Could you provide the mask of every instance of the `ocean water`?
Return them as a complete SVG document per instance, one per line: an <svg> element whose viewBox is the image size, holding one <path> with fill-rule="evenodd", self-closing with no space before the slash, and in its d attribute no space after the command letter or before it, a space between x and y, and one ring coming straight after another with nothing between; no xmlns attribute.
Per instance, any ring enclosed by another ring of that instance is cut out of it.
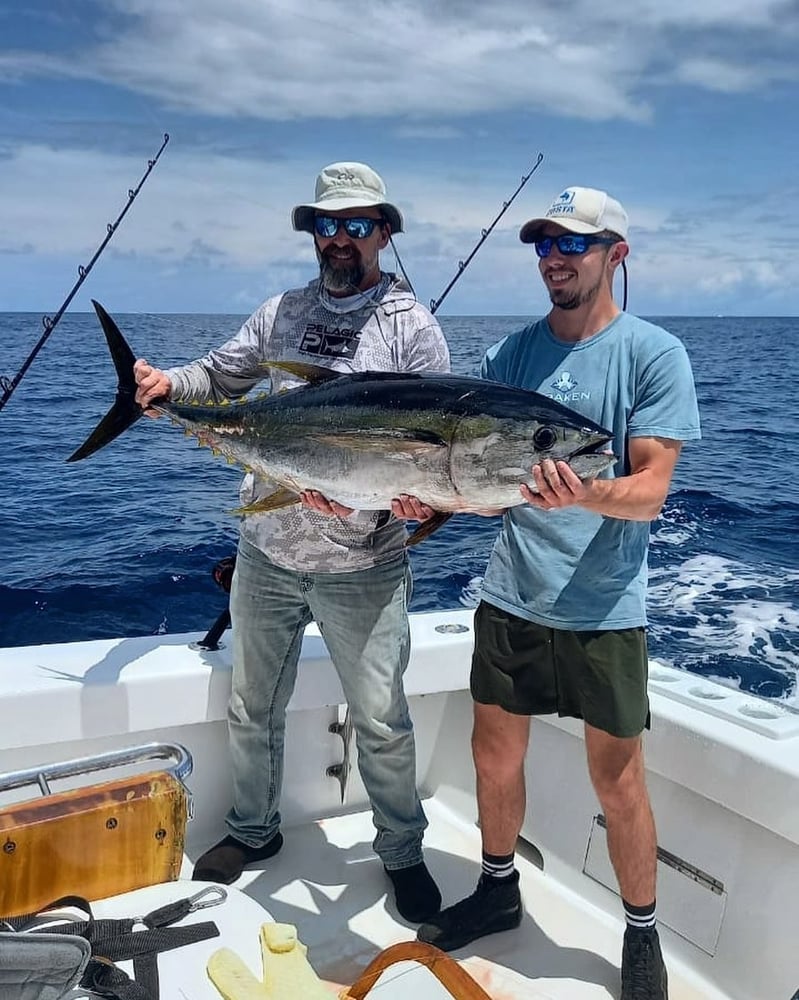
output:
<svg viewBox="0 0 799 1000"><path fill-rule="evenodd" d="M64 459L82 442L112 401L116 377L94 314L67 313L0 415L2 552L0 587L0 645L7 646L208 629L227 601L210 577L214 562L235 550L238 521L228 512L236 505L239 472L200 449L166 421L143 421L90 460L68 465ZM799 425L796 401L799 382L799 318L660 318L653 318L684 340L695 371L705 438L685 446L664 511L652 527L649 603L651 655L670 665L799 707L796 678L799 667ZM459 515L412 552L415 611L473 605L499 521ZM238 329L240 315L116 315L135 353L163 366L194 359ZM513 317L439 317L449 340L455 372L476 375L485 348L527 320ZM0 313L0 376L13 377L41 333L39 315Z"/></svg>

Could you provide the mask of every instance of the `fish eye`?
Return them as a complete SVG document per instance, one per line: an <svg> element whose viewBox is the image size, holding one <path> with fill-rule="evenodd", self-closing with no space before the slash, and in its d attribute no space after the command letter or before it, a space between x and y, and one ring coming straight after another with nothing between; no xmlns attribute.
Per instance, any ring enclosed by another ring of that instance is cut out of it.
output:
<svg viewBox="0 0 799 1000"><path fill-rule="evenodd" d="M556 433L552 427L548 426L544 426L537 429L533 436L533 442L537 450L542 451L548 451L553 447L557 439Z"/></svg>

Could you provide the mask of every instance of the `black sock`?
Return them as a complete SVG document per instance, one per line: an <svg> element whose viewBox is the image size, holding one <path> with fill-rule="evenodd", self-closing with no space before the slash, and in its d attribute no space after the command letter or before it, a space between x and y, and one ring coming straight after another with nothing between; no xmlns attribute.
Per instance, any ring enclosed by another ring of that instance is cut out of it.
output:
<svg viewBox="0 0 799 1000"><path fill-rule="evenodd" d="M641 930L653 928L656 922L656 901L654 900L648 906L634 906L623 899L622 900L626 920L628 928Z"/></svg>
<svg viewBox="0 0 799 1000"><path fill-rule="evenodd" d="M412 923L422 923L439 912L441 904L441 893L423 861L414 865L399 869L386 870L387 875L393 884L397 909L401 916Z"/></svg>
<svg viewBox="0 0 799 1000"><path fill-rule="evenodd" d="M482 851L482 879L500 881L513 875L515 870L514 859L515 856L513 852L507 855L498 856Z"/></svg>

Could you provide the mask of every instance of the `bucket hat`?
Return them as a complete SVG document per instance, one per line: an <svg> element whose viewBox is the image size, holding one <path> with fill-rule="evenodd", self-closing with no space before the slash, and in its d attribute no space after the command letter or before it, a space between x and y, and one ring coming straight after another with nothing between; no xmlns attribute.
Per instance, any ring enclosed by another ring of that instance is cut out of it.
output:
<svg viewBox="0 0 799 1000"><path fill-rule="evenodd" d="M403 218L399 209L387 200L385 184L380 176L366 164L355 162L337 162L324 167L316 178L314 202L294 206L292 213L292 225L295 230L313 233L313 221L316 214L358 208L375 207L380 208L393 233L403 232Z"/></svg>

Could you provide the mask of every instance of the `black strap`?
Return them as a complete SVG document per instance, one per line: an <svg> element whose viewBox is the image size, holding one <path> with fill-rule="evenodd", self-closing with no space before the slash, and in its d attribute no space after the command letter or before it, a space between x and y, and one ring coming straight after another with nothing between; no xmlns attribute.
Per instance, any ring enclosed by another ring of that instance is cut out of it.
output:
<svg viewBox="0 0 799 1000"><path fill-rule="evenodd" d="M77 921L53 929L53 933L72 933L85 936L90 940L109 936L118 928L124 932L129 932L138 921L130 918L104 919L99 920L95 919L89 902L83 897L69 895L56 899L36 912L18 916L0 919L14 930L22 932L31 929L51 912L69 907L83 911L87 916L87 921ZM149 929L166 927L184 918L199 906L194 901L196 897L186 897L158 908L139 919Z"/></svg>
<svg viewBox="0 0 799 1000"><path fill-rule="evenodd" d="M193 900L186 898L153 910L139 921L129 918L96 920L86 898L66 895L49 904L37 913L10 918L4 922L20 933L29 929L49 912L67 907L81 909L89 919L47 927L48 933L82 936L92 945L92 957L81 980L82 987L113 1000L160 1000L157 954L220 935L217 925L210 921L179 927L169 927L194 910ZM113 963L133 959L135 981ZM133 927L140 921L145 930L134 931Z"/></svg>
<svg viewBox="0 0 799 1000"><path fill-rule="evenodd" d="M105 960L104 967L93 971L92 976L101 976L101 983L107 991L101 995L127 1000L139 1000L138 994L116 991L120 983L125 984L118 976L127 976L112 963L133 959L135 983L142 991L142 1000L159 1000L159 980L157 962L157 954L220 935L215 922L210 921L182 927L162 928L121 933L92 942L93 953L101 963ZM84 978L82 985L88 988L94 988L95 977L88 981ZM117 971L113 976L109 969Z"/></svg>
<svg viewBox="0 0 799 1000"><path fill-rule="evenodd" d="M112 1000L159 1000L159 994L148 989L141 983L133 980L122 970L112 963L102 959L91 958L81 980L80 986L102 997L112 998Z"/></svg>
<svg viewBox="0 0 799 1000"><path fill-rule="evenodd" d="M32 929L34 925L41 922L41 918L51 911L71 907L81 910L88 915L88 924L93 920L90 904L85 898L69 895L55 900L43 907L38 911L13 917L2 918L2 922L6 924L16 931L22 932Z"/></svg>

